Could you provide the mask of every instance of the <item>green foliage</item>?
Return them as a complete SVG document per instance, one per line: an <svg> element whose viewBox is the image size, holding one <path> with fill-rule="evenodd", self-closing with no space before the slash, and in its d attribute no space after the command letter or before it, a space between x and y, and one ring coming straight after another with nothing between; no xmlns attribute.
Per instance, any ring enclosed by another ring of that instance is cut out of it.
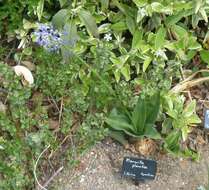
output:
<svg viewBox="0 0 209 190"><path fill-rule="evenodd" d="M188 135L192 130L192 126L193 126L200 123L201 121L195 112L196 104L194 100L185 106L184 105L185 99L183 96L169 95L165 97L165 105L164 105L166 113L169 116L164 121L162 125L163 127L162 131L165 135L166 134L164 147L170 152L177 154L181 154L181 150L180 143L181 141L184 142L187 140ZM191 156L188 149L186 149L185 154L190 154L187 156Z"/></svg>
<svg viewBox="0 0 209 190"><path fill-rule="evenodd" d="M145 137L164 140L164 149L177 155L185 155L195 157L196 155L188 149L182 150L181 145L187 138L192 126L199 123L199 119L195 113L195 100L186 105L183 96L169 94L170 88L181 80L180 69L193 68L194 61L199 60L208 64L208 52L209 48L208 41L209 32L207 28L209 7L208 0L188 0L184 1L172 0L100 0L96 1L38 0L19 1L3 0L0 4L0 21L1 43L0 56L8 61L8 65L0 63L0 72L0 102L6 107L6 111L0 111L0 157L3 161L0 165L0 179L0 189L29 189L34 187L34 181L32 175L33 161L40 153L46 145L51 144L51 151L58 148L64 138L77 126L73 134L77 153L81 153L90 146L107 135L107 131L104 127L104 121L110 110L113 110L106 121L115 131L114 136L122 142L124 134L137 138ZM49 53L31 43L31 33L36 26L37 22L46 23L50 21L62 33L63 45L59 53ZM23 86L19 77L15 76L10 65L19 64L24 60L29 60L35 64L33 75L36 83L31 87ZM12 52L11 44L4 42L11 41L14 33L20 42L19 47ZM65 154L70 163L75 163L74 150L70 147ZM50 120L57 122L56 129L50 129ZM154 127L158 116L159 128ZM164 101L160 101L159 90ZM162 123L162 131L156 129L160 129Z"/></svg>
<svg viewBox="0 0 209 190"><path fill-rule="evenodd" d="M147 97L143 99L139 97L138 101L133 111L131 112L130 112L126 110L125 113L121 113L114 109L112 111L108 118L106 119L106 123L113 129L118 131L122 131L127 135L132 137L141 138L146 137L156 139L160 139L160 136L156 129L154 125L158 115L160 107L160 94L158 93L148 98Z"/></svg>

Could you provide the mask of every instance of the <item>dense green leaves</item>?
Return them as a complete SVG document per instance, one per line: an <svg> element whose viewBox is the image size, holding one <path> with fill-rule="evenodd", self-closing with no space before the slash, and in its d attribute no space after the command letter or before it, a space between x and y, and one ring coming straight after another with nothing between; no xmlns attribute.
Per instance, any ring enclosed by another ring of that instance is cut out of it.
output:
<svg viewBox="0 0 209 190"><path fill-rule="evenodd" d="M160 96L158 92L157 94L151 97L143 99L144 98L139 97L136 105L132 113L127 111L124 113L119 112L114 109L106 120L106 123L113 129L117 131L122 131L127 135L134 137L143 138L144 136L155 139L159 139L161 138L158 132L155 128L154 124L157 118L159 112L160 106Z"/></svg>

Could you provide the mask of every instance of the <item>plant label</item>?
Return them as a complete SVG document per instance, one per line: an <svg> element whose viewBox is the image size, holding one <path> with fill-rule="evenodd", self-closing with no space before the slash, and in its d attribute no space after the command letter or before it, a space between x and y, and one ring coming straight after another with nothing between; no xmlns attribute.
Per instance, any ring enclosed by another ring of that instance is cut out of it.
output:
<svg viewBox="0 0 209 190"><path fill-rule="evenodd" d="M209 109L207 109L205 110L204 119L204 128L208 130L209 130Z"/></svg>
<svg viewBox="0 0 209 190"><path fill-rule="evenodd" d="M129 177L137 181L152 180L154 180L156 173L157 166L157 162L153 160L139 159L137 158L125 157L123 161L122 171L122 175L126 177Z"/></svg>

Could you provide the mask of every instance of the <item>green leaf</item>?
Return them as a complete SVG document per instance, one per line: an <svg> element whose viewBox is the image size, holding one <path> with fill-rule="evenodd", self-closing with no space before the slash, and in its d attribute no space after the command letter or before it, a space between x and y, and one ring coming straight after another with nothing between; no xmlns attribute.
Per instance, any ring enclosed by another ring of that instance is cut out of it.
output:
<svg viewBox="0 0 209 190"><path fill-rule="evenodd" d="M64 35L62 35L62 40L65 42L61 49L62 50L62 54L64 59L66 63L70 61L70 57L72 57L73 53L73 49L75 46L78 39L77 28L73 20L68 22L67 22L64 27L63 32L64 30Z"/></svg>
<svg viewBox="0 0 209 190"><path fill-rule="evenodd" d="M142 133L144 129L146 120L146 114L147 112L146 108L146 104L145 100L140 97L139 96L138 101L136 105L132 114L132 122L136 130L140 133Z"/></svg>
<svg viewBox="0 0 209 190"><path fill-rule="evenodd" d="M204 8L201 8L199 11L202 17L205 21L207 24L208 20L208 17L206 12Z"/></svg>
<svg viewBox="0 0 209 190"><path fill-rule="evenodd" d="M81 9L78 14L80 19L86 27L88 32L89 32L89 34L97 38L99 37L98 27L97 29L97 27L95 18L93 17L89 11L82 9Z"/></svg>
<svg viewBox="0 0 209 190"><path fill-rule="evenodd" d="M127 26L125 22L123 21L119 21L121 22L116 23L111 26L111 29L117 32L119 32L123 31L127 29Z"/></svg>
<svg viewBox="0 0 209 190"><path fill-rule="evenodd" d="M99 0L101 1L101 5L102 11L107 10L109 5L109 0Z"/></svg>
<svg viewBox="0 0 209 190"><path fill-rule="evenodd" d="M184 108L183 113L182 113L185 118L192 116L195 111L196 106L196 102L197 101L193 100Z"/></svg>
<svg viewBox="0 0 209 190"><path fill-rule="evenodd" d="M66 9L62 9L56 13L53 17L52 19L52 23L56 28L61 29L62 29L65 24L67 19L68 19L68 10Z"/></svg>
<svg viewBox="0 0 209 190"><path fill-rule="evenodd" d="M151 57L147 57L144 62L143 65L143 72L147 71L146 70L150 64L152 60L152 58Z"/></svg>
<svg viewBox="0 0 209 190"><path fill-rule="evenodd" d="M149 138L156 139L161 139L161 136L160 135L154 126L155 125L147 124L145 127L144 137L145 136Z"/></svg>
<svg viewBox="0 0 209 190"><path fill-rule="evenodd" d="M108 134L109 136L117 141L123 145L126 146L128 145L128 142L126 138L125 139L125 135L124 132L119 131L115 131L111 130Z"/></svg>
<svg viewBox="0 0 209 190"><path fill-rule="evenodd" d="M152 96L147 100L146 99L147 111L147 115L146 124L154 124L158 116L158 115L160 108L160 92L158 92Z"/></svg>
<svg viewBox="0 0 209 190"><path fill-rule="evenodd" d="M130 66L127 64L121 68L121 72L125 78L126 81L129 81L130 79Z"/></svg>
<svg viewBox="0 0 209 190"><path fill-rule="evenodd" d="M63 7L67 2L67 0L59 0L60 6L61 7Z"/></svg>
<svg viewBox="0 0 209 190"><path fill-rule="evenodd" d="M129 16L127 16L126 19L126 24L128 28L132 35L134 34L136 26L133 18Z"/></svg>
<svg viewBox="0 0 209 190"><path fill-rule="evenodd" d="M120 81L121 73L118 69L114 71L114 75L117 83Z"/></svg>
<svg viewBox="0 0 209 190"><path fill-rule="evenodd" d="M38 20L40 21L43 13L44 5L44 0L40 0L37 7L37 12Z"/></svg>
<svg viewBox="0 0 209 190"><path fill-rule="evenodd" d="M209 64L209 50L202 50L200 51L200 55L201 59L206 63Z"/></svg>
<svg viewBox="0 0 209 190"><path fill-rule="evenodd" d="M142 31L137 29L134 33L132 41L132 49L136 49L139 48L142 41L143 33Z"/></svg>
<svg viewBox="0 0 209 190"><path fill-rule="evenodd" d="M166 33L166 29L164 27L160 27L157 33L156 32L155 45L155 49L157 49L155 50L160 49L164 46Z"/></svg>
<svg viewBox="0 0 209 190"><path fill-rule="evenodd" d="M188 34L187 30L182 27L178 25L173 25L171 28L172 32L174 33L176 38L177 38L177 40L184 38L187 36L188 36Z"/></svg>

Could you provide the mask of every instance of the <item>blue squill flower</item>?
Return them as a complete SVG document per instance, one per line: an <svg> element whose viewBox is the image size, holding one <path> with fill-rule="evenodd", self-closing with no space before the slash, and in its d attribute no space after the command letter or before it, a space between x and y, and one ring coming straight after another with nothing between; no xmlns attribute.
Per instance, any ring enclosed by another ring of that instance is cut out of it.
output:
<svg viewBox="0 0 209 190"><path fill-rule="evenodd" d="M39 45L41 46L48 51L53 52L58 52L61 47L61 46L63 43L61 37L61 33L57 30L55 30L53 26L48 24L44 24L40 23L39 25L38 23L38 27L33 33L34 38L35 36L35 42Z"/></svg>

